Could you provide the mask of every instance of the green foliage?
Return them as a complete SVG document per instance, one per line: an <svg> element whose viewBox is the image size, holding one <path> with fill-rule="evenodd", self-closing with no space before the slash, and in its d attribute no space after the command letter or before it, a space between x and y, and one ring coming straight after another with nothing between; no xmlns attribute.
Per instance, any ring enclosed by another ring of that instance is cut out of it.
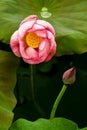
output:
<svg viewBox="0 0 87 130"><path fill-rule="evenodd" d="M13 119L13 115L14 115L12 111L16 104L16 100L14 95L13 92L14 87L16 83L16 72L18 61L11 52L8 52L0 51L0 130L8 130L8 128L9 128L11 124Z"/></svg>
<svg viewBox="0 0 87 130"><path fill-rule="evenodd" d="M67 54L82 53L87 52L87 28L87 5L87 1L85 0L58 0L36 0L24 0L26 1L20 0L0 0L0 39L5 42L8 43L13 32L18 28L21 21L23 19L29 15L35 14L39 16L40 19L43 19L49 21L54 27L56 31L56 40L58 45L57 50L56 56L59 56ZM46 18L44 18L41 14L43 6L44 7L46 7L48 13L51 13L51 16Z"/></svg>
<svg viewBox="0 0 87 130"><path fill-rule="evenodd" d="M61 88L62 84L62 73L73 65L76 67L77 72L76 83L69 89L59 107L56 116L60 116L59 115L67 117L67 115L75 120L80 119L80 124L86 120L87 115L85 111L87 111L87 107L85 103L84 103L87 98L87 62L86 64L87 58L87 53L83 54L81 53L87 52L87 0L29 0L0 0L0 40L8 44L9 44L10 38L13 32L18 28L21 21L26 17L30 15L35 14L41 19L45 20L49 22L54 26L56 33L57 51L56 56L49 62L36 65L33 71L33 75L34 79L33 86L35 90L34 93L34 99L32 99L31 71L29 65L21 62L18 72L18 77L17 84L15 89L15 93L18 103L14 111L15 115L14 120L18 120L11 125L13 118L13 114L12 110L13 110L16 104L16 100L13 92L16 82L16 70L19 63L17 58L9 52L0 51L0 130L8 130L10 126L11 126L11 130L20 130L35 129L48 130L46 129L55 130L79 130L78 126L73 122L69 120L62 118L56 118L52 120L42 119L36 120L38 118L44 117L49 118L51 108L57 95ZM21 117L25 118L29 120L35 120L37 121L28 121L24 119L18 119ZM76 53L83 55L75 55L69 56ZM87 130L87 126L86 128L80 129L81 130ZM61 55L70 55L64 57ZM46 17L41 13L45 13ZM84 115L82 111L80 110L84 110ZM43 6L45 11L43 11ZM73 110L73 114L71 114Z"/></svg>
<svg viewBox="0 0 87 130"><path fill-rule="evenodd" d="M13 124L10 129L11 130L25 130L23 129L28 130L87 130L87 127L80 129L79 129L77 124L70 120L63 118L55 118L50 120L41 118L42 119L39 119L35 121L34 122L23 119L19 119L13 123Z"/></svg>
<svg viewBox="0 0 87 130"><path fill-rule="evenodd" d="M87 130L87 127L83 128L79 130Z"/></svg>
<svg viewBox="0 0 87 130"><path fill-rule="evenodd" d="M44 119L38 119L37 121L33 122L22 119L17 120L10 129L11 130L25 130L23 129L28 130L79 130L77 124L76 124L73 122L69 120L62 118L55 118L50 120Z"/></svg>

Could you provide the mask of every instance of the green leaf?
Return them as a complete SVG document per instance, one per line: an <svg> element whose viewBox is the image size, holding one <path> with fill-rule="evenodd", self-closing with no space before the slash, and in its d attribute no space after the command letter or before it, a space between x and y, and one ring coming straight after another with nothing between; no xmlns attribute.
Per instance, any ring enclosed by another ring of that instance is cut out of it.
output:
<svg viewBox="0 0 87 130"><path fill-rule="evenodd" d="M69 55L74 54L80 54L86 52L87 52L87 38L86 40L87 35L82 33L73 33L75 34L71 34L63 37L59 37L57 40L57 44L58 42L59 44L57 47L57 53L56 54L57 56L66 55L71 54Z"/></svg>
<svg viewBox="0 0 87 130"><path fill-rule="evenodd" d="M13 124L11 128L9 129L12 130L78 130L78 128L77 124L76 124L73 122L69 120L62 118L55 118L51 120L45 119L38 119L38 120L34 122L28 121L24 119L20 119L18 120L14 123Z"/></svg>
<svg viewBox="0 0 87 130"><path fill-rule="evenodd" d="M10 52L0 51L0 130L8 130L8 128L9 128L11 124L13 119L13 115L14 115L12 111L16 104L16 99L13 93L13 90L16 83L16 72L18 64L18 59Z"/></svg>
<svg viewBox="0 0 87 130"><path fill-rule="evenodd" d="M5 42L9 43L10 38L13 32L18 28L21 21L22 20L29 15L35 14L39 16L40 19L43 19L51 23L54 27L56 31L57 50L56 56L78 53L79 54L86 52L87 52L87 0L46 0L36 0L38 1L32 0L24 0L26 1L20 0L0 0L0 39Z"/></svg>
<svg viewBox="0 0 87 130"><path fill-rule="evenodd" d="M87 127L83 128L79 130L87 130Z"/></svg>

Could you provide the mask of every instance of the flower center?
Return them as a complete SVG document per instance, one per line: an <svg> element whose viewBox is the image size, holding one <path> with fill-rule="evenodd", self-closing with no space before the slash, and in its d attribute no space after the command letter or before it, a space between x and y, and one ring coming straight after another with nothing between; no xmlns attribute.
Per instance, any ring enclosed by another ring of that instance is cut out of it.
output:
<svg viewBox="0 0 87 130"><path fill-rule="evenodd" d="M42 40L42 37L38 36L33 32L28 32L30 33L27 33L26 37L26 41L27 45L33 48L38 48L39 44Z"/></svg>

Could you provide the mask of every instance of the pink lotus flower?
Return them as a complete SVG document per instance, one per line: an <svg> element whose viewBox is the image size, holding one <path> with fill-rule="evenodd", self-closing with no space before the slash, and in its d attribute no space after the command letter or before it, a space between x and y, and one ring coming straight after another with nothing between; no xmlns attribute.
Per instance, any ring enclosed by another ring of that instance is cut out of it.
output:
<svg viewBox="0 0 87 130"><path fill-rule="evenodd" d="M51 24L47 22L42 20L38 20L38 17L36 15L32 15L26 18L22 21L18 30L14 32L14 33L11 38L10 43L10 47L11 45L12 50L16 56L21 57L22 57L22 59L26 62L30 64L37 64L42 62L46 62L48 61L55 55L56 51L55 33L54 29Z"/></svg>

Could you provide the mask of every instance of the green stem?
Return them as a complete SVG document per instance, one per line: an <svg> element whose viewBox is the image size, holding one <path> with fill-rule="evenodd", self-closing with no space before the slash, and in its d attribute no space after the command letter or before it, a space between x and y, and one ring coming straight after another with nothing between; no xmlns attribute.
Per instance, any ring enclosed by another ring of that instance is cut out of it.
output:
<svg viewBox="0 0 87 130"><path fill-rule="evenodd" d="M31 71L30 75L31 87L32 99L33 101L34 99L34 72L33 65L30 65L30 73Z"/></svg>
<svg viewBox="0 0 87 130"><path fill-rule="evenodd" d="M64 84L60 92L55 101L50 115L50 119L54 118L57 108L65 92L67 88L67 85Z"/></svg>

